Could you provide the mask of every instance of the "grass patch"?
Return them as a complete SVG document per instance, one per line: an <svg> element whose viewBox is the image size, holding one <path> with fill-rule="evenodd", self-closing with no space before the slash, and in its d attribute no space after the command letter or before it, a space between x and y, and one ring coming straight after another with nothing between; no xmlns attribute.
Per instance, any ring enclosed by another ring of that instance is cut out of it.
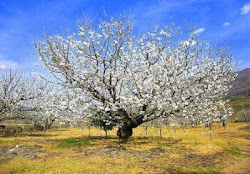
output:
<svg viewBox="0 0 250 174"><path fill-rule="evenodd" d="M225 148L224 152L228 155L240 155L240 149L233 143L231 142L227 143L229 144L229 147Z"/></svg>
<svg viewBox="0 0 250 174"><path fill-rule="evenodd" d="M18 142L14 140L0 140L0 146L12 146L17 144Z"/></svg>
<svg viewBox="0 0 250 174"><path fill-rule="evenodd" d="M88 146L91 145L91 142L88 140L77 138L70 138L66 139L58 140L58 147L68 148L71 147Z"/></svg>
<svg viewBox="0 0 250 174"><path fill-rule="evenodd" d="M149 137L141 136L143 137L136 137L136 140L148 140L153 139Z"/></svg>
<svg viewBox="0 0 250 174"><path fill-rule="evenodd" d="M192 169L188 168L184 168L180 171L176 172L171 172L174 173L182 173L184 174L189 173L204 174L220 174L221 172L214 166L215 167L207 168L190 168Z"/></svg>
<svg viewBox="0 0 250 174"><path fill-rule="evenodd" d="M240 149L236 147L229 147L231 148L226 148L225 151L226 154L229 155L240 155Z"/></svg>
<svg viewBox="0 0 250 174"><path fill-rule="evenodd" d="M197 174L219 174L222 172L219 172L213 169L205 171L198 171Z"/></svg>

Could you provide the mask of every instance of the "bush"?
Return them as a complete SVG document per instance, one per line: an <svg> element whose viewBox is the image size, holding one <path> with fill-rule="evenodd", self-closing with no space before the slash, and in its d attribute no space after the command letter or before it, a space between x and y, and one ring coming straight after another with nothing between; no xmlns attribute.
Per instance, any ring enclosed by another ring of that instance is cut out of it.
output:
<svg viewBox="0 0 250 174"><path fill-rule="evenodd" d="M99 127L101 129L105 131L105 134L107 138L107 133L109 130L113 130L116 125L116 123L111 121L108 121L104 119L106 117L104 117L105 115L101 113L97 113L95 117L92 121L92 123L95 127Z"/></svg>

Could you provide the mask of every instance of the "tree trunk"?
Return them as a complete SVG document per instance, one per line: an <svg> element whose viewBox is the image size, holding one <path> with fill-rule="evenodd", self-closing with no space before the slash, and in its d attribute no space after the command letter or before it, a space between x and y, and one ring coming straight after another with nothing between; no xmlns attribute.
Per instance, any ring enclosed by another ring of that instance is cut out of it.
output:
<svg viewBox="0 0 250 174"><path fill-rule="evenodd" d="M147 137L148 130L148 126L146 124L145 128L145 132Z"/></svg>
<svg viewBox="0 0 250 174"><path fill-rule="evenodd" d="M213 140L212 127L212 122L210 122L208 126L209 126L209 130L210 138L211 142Z"/></svg>
<svg viewBox="0 0 250 174"><path fill-rule="evenodd" d="M108 134L107 136L107 130L103 130L105 131L105 136L107 139Z"/></svg>
<svg viewBox="0 0 250 174"><path fill-rule="evenodd" d="M88 127L89 133L89 137L90 135L90 131L91 127L90 126Z"/></svg>
<svg viewBox="0 0 250 174"><path fill-rule="evenodd" d="M130 137L131 136L132 136L133 132L132 128L133 130L132 126L129 126L125 125L123 126L119 128L118 127L117 136L119 136L119 138L124 139L126 139Z"/></svg>
<svg viewBox="0 0 250 174"><path fill-rule="evenodd" d="M117 137L118 135L120 139L128 139L131 135L132 137L133 131L132 129L137 127L141 124L143 123L143 116L133 119L125 121L122 126L118 128L117 133Z"/></svg>
<svg viewBox="0 0 250 174"><path fill-rule="evenodd" d="M247 117L246 119L245 117L245 121L248 125L250 128L250 122Z"/></svg>
<svg viewBox="0 0 250 174"><path fill-rule="evenodd" d="M49 122L51 123L47 124L47 129L50 129L55 120L56 119L49 120L51 121Z"/></svg>
<svg viewBox="0 0 250 174"><path fill-rule="evenodd" d="M168 132L169 134L170 124L167 125Z"/></svg>
<svg viewBox="0 0 250 174"><path fill-rule="evenodd" d="M44 131L45 131L51 128L52 125L55 120L56 119L51 119L47 118L45 122Z"/></svg>
<svg viewBox="0 0 250 174"><path fill-rule="evenodd" d="M209 131L210 137L211 142L213 139L212 130Z"/></svg>

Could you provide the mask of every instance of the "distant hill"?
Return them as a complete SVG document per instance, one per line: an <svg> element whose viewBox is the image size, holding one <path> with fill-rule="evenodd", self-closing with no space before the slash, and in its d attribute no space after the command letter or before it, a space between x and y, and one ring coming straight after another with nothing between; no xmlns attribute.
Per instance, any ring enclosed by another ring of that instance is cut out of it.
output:
<svg viewBox="0 0 250 174"><path fill-rule="evenodd" d="M238 76L236 78L234 84L233 82L233 86L230 90L228 95L231 96L240 96L238 95L250 96L250 68L247 68L243 70L238 72Z"/></svg>

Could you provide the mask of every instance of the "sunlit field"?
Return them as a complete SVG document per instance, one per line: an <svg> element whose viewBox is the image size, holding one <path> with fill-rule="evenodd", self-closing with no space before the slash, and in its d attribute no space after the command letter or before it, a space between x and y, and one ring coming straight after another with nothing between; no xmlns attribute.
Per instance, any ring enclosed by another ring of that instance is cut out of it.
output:
<svg viewBox="0 0 250 174"><path fill-rule="evenodd" d="M225 129L219 125L214 125L213 138L215 139L211 142L207 128L202 127L194 128L187 128L186 133L179 127L175 133L173 128L164 127L162 131L162 137L160 137L159 131L154 127L149 128L147 134L143 128L139 127L134 130L134 135L125 143L121 143L116 135L116 129L108 133L108 137L105 137L104 131L94 128L88 129L87 127L83 129L73 128L64 129L60 128L54 129L44 132L36 132L31 136L29 133L14 137L9 138L5 137L0 137L0 148L1 158L0 173L229 173L233 172L238 173L250 173L250 129L246 123L230 123Z"/></svg>

